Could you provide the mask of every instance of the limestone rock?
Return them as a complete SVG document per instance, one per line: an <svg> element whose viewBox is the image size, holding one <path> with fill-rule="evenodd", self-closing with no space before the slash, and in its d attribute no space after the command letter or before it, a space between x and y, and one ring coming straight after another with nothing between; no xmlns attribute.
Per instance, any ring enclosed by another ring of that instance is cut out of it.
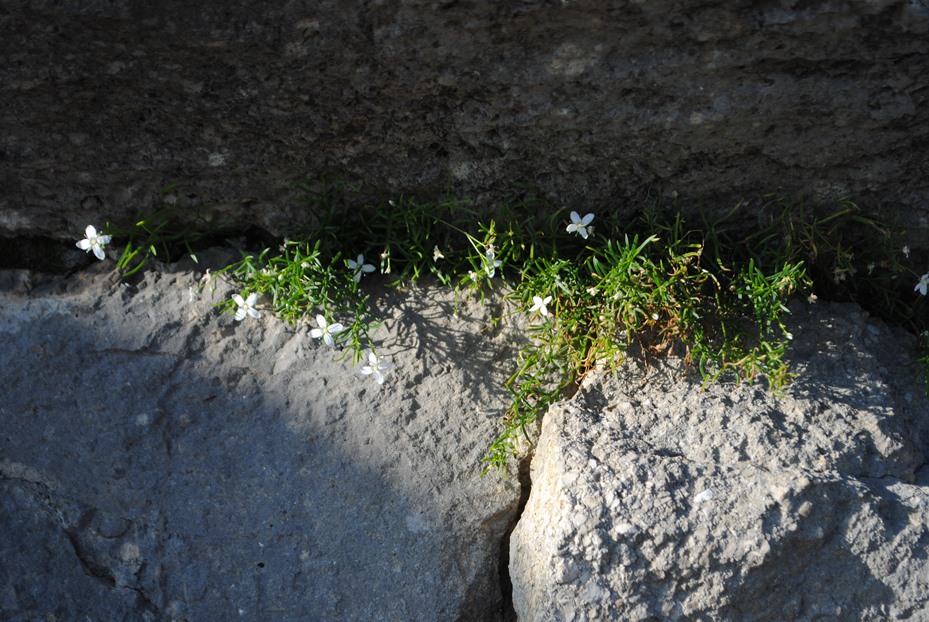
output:
<svg viewBox="0 0 929 622"><path fill-rule="evenodd" d="M737 621L925 619L929 614L929 523L929 403L919 383L908 341L852 306L820 305L795 311L795 365L800 377L780 400L756 386L713 385L705 389L674 362L658 363L645 375L628 364L617 377L601 376L588 381L577 397L547 413L532 469L532 490L527 507L511 538L511 567L515 608L522 622L618 620L728 620Z"/></svg>
<svg viewBox="0 0 929 622"><path fill-rule="evenodd" d="M924 0L790 1L559 0L496 2L409 0L282 2L87 0L6 2L0 20L0 237L27 235L71 238L90 222L128 223L151 210L163 189L175 182L177 203L188 212L218 213L233 229L256 225L278 234L310 218L293 193L292 183L335 172L386 190L435 197L447 188L482 205L515 187L536 187L558 204L574 209L623 210L647 192L703 199L707 208L776 191L821 199L849 196L885 216L925 225L929 187L929 92L925 88L929 7Z"/></svg>
<svg viewBox="0 0 929 622"><path fill-rule="evenodd" d="M506 333L481 334L488 309L464 302L455 316L455 295L415 290L377 294L373 301L387 323L375 334L382 356L394 363L383 387L356 373L350 363L308 336L306 326L293 329L270 315L238 323L212 310L211 303L232 293L221 283L215 299L190 300L188 287L195 282L190 273L150 271L138 285L113 284L105 274L84 273L63 281L8 279L17 289L0 293L0 373L4 388L0 416L0 618L7 620L497 620L503 603L498 574L500 543L515 512L519 492L510 480L480 476L480 459L497 431L504 395L493 352L506 352Z"/></svg>

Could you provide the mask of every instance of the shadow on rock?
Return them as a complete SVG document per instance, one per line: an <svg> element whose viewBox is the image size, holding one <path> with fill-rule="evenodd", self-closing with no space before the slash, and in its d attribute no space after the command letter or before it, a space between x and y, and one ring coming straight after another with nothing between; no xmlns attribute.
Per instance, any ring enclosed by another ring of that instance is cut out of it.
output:
<svg viewBox="0 0 929 622"><path fill-rule="evenodd" d="M428 344L404 345L408 329L396 327L384 351L396 365L384 387L354 373L351 365L308 337L305 328L290 329L270 316L238 323L212 312L209 300L189 300L190 275L152 272L135 287L109 284L104 277L90 277L90 287L51 286L27 296L2 292L0 372L7 388L0 416L0 508L3 533L0 608L5 619L69 619L432 620L496 620L502 607L497 570L499 543L515 509L519 491L506 480L479 477L481 456L495 432L496 418L473 415L475 393L492 409L500 395L467 385L474 372L453 361L441 371L421 360ZM491 377L484 355L470 357L469 362ZM420 327L426 340L445 329ZM423 312L415 321L442 323Z"/></svg>

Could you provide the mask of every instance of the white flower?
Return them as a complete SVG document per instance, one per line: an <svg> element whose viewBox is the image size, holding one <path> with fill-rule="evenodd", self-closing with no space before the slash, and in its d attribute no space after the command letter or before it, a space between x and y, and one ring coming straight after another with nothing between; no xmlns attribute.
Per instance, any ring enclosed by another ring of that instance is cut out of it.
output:
<svg viewBox="0 0 929 622"><path fill-rule="evenodd" d="M433 258L434 262L436 262L440 259L444 259L445 257L437 245L435 245L434 248L433 254Z"/></svg>
<svg viewBox="0 0 929 622"><path fill-rule="evenodd" d="M347 261L349 268L354 271L353 279L356 283L361 281L362 273L368 273L372 272L376 269L373 265L364 263L364 256L359 253L357 261L349 259Z"/></svg>
<svg viewBox="0 0 929 622"><path fill-rule="evenodd" d="M567 232L572 233L577 232L582 238L587 239L589 234L589 230L592 230L592 227L588 227L594 218L594 213L589 213L586 215L582 219L576 211L572 211L570 215L571 223L567 227Z"/></svg>
<svg viewBox="0 0 929 622"><path fill-rule="evenodd" d="M707 489L693 497L693 503L698 504L714 499L715 495L713 491L709 489Z"/></svg>
<svg viewBox="0 0 929 622"><path fill-rule="evenodd" d="M492 246L485 252L485 270L489 278L493 278L495 274L496 268L502 266L502 260L495 260L495 251Z"/></svg>
<svg viewBox="0 0 929 622"><path fill-rule="evenodd" d="M908 245L904 245L902 249L902 253L903 253L905 257L909 258L910 253L910 249Z"/></svg>
<svg viewBox="0 0 929 622"><path fill-rule="evenodd" d="M548 296L543 299L538 296L533 296L533 304L529 311L530 315L537 312L544 316L548 316L549 312L546 305L552 300L552 296Z"/></svg>
<svg viewBox="0 0 929 622"><path fill-rule="evenodd" d="M82 250L87 251L92 250L97 258L101 260L105 259L104 247L111 242L111 236L107 235L98 235L94 226L88 225L85 231L86 238L77 242L76 246Z"/></svg>
<svg viewBox="0 0 929 622"><path fill-rule="evenodd" d="M919 291L920 295L926 296L929 291L929 273L928 273L921 276L919 281L915 287L913 291Z"/></svg>
<svg viewBox="0 0 929 622"><path fill-rule="evenodd" d="M261 314L254 306L257 300L257 293L252 293L244 301L240 294L233 295L233 299L239 307L235 315L235 321L241 321L248 315L256 319L260 318Z"/></svg>
<svg viewBox="0 0 929 622"><path fill-rule="evenodd" d="M316 320L318 328L311 329L310 336L314 338L322 338L325 343L330 347L335 347L333 336L344 330L343 324L338 323L328 324L327 320L321 315L317 315Z"/></svg>
<svg viewBox="0 0 929 622"><path fill-rule="evenodd" d="M390 369L393 366L389 363L380 361L374 352L369 352L367 356L368 364L363 366L360 370L360 373L364 375L373 375L376 382L380 385L382 385L384 381L383 373Z"/></svg>

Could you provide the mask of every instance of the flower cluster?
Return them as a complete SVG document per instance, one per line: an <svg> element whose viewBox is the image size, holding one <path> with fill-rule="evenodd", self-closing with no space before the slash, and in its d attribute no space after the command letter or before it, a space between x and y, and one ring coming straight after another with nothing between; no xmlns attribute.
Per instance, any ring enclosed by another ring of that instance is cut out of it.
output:
<svg viewBox="0 0 929 622"><path fill-rule="evenodd" d="M570 215L571 222L566 229L568 233L576 233L586 240L591 232L594 230L591 224L595 217L593 213L588 213L582 219L577 211L572 211Z"/></svg>
<svg viewBox="0 0 929 622"><path fill-rule="evenodd" d="M310 330L310 336L317 339L322 338L326 345L331 348L335 347L334 335L336 335L344 330L343 324L339 323L329 324L323 315L316 315L317 328Z"/></svg>
<svg viewBox="0 0 929 622"><path fill-rule="evenodd" d="M368 364L360 368L360 373L364 375L372 375L377 383L381 386L384 382L383 372L389 370L392 366L391 364L380 360L379 359L374 352L369 352L367 356Z"/></svg>
<svg viewBox="0 0 929 622"><path fill-rule="evenodd" d="M78 248L87 252L93 251L94 254L100 261L105 259L104 247L111 242L111 236L98 234L94 226L89 224L85 230L85 238L75 243Z"/></svg>
<svg viewBox="0 0 929 622"><path fill-rule="evenodd" d="M533 304L529 310L530 314L538 313L546 317L550 314L547 308L547 304L550 303L553 297L550 295L543 299L539 296L533 296Z"/></svg>
<svg viewBox="0 0 929 622"><path fill-rule="evenodd" d="M481 258L481 267L479 271L470 270L467 277L473 282L477 282L485 277L491 279L495 276L496 270L503 265L503 261L496 258L496 249L492 244L487 247L484 254Z"/></svg>
<svg viewBox="0 0 929 622"><path fill-rule="evenodd" d="M247 316L257 319L261 319L261 314L254 306L257 300L257 294L252 292L244 301L241 295L237 294L232 297L238 308L235 315L235 321L241 321Z"/></svg>
<svg viewBox="0 0 929 622"><path fill-rule="evenodd" d="M921 276L919 280L914 289L914 291L918 291L921 295L926 296L929 291L929 272Z"/></svg>
<svg viewBox="0 0 929 622"><path fill-rule="evenodd" d="M364 256L360 253L355 261L350 259L346 260L348 266L353 272L353 279L356 283L360 282L363 273L368 273L372 272L376 269L373 265L364 263Z"/></svg>

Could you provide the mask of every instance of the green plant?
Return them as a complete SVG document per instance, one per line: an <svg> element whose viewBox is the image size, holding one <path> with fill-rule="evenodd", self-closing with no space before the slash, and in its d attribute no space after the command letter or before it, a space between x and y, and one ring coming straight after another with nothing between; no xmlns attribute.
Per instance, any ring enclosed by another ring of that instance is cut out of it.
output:
<svg viewBox="0 0 929 622"><path fill-rule="evenodd" d="M463 294L483 297L489 288L503 286L507 313L528 314L528 339L506 383L512 398L503 418L502 430L485 457L487 470L505 467L512 455L518 455L531 426L555 402L575 389L595 366L616 370L632 347L645 358L675 351L692 363L705 382L765 379L771 391L782 391L792 378L786 359L791 336L784 321L789 297L799 294L823 298L860 300L883 316L907 326L923 336L924 362L929 371L929 329L923 297L909 290L915 282L919 293L929 293L929 273L918 280L899 230L864 216L849 200L830 206L812 206L774 196L750 212L741 204L715 219L699 208L690 218L672 206L644 205L632 219L609 213L583 215L556 208L537 195L505 202L483 216L459 200L421 201L413 197L371 200L362 188L335 179L300 187L309 217L307 227L274 247L241 251L242 259L211 276L235 280L248 300L219 302L217 306L244 319L260 294L276 315L293 324L316 322L312 334L358 361L368 360L362 371L381 383L390 363L378 359L371 334L378 324L361 285L364 275L377 269L395 284L430 278ZM194 257L192 245L208 234L176 227L175 207L168 205L123 233L128 240L118 266L128 275L140 269L149 257L182 247Z"/></svg>
<svg viewBox="0 0 929 622"><path fill-rule="evenodd" d="M189 214L169 198L173 185L162 191L161 205L159 209L137 220L130 226L112 226L107 224L106 230L111 237L125 240L123 249L115 268L126 278L142 270L150 259L158 257L166 262L175 260L179 254L187 254L197 263L197 258L193 247L205 239L215 237L221 227L214 221L206 219L197 213Z"/></svg>
<svg viewBox="0 0 929 622"><path fill-rule="evenodd" d="M541 296L552 297L553 314L544 314L530 329L533 340L521 353L517 369L506 383L514 397L506 413L503 432L492 445L486 459L489 468L503 468L511 455L518 454L522 438L529 438L527 430L549 406L577 384L597 365L616 370L633 344L646 356L678 349L697 362L706 382L716 381L727 373L737 380L765 376L773 390L781 389L790 378L784 358L789 335L784 327L785 302L790 295L809 286L801 264L784 264L767 274L752 261L739 271L728 270L718 261L713 272L702 265L705 247L704 234L688 230L680 215L668 223L658 219L655 211L646 211L639 224L645 224L643 234L629 233L616 237L618 223L607 220L605 242L580 248L566 256L555 253L528 261L510 296L516 305L524 308Z"/></svg>

